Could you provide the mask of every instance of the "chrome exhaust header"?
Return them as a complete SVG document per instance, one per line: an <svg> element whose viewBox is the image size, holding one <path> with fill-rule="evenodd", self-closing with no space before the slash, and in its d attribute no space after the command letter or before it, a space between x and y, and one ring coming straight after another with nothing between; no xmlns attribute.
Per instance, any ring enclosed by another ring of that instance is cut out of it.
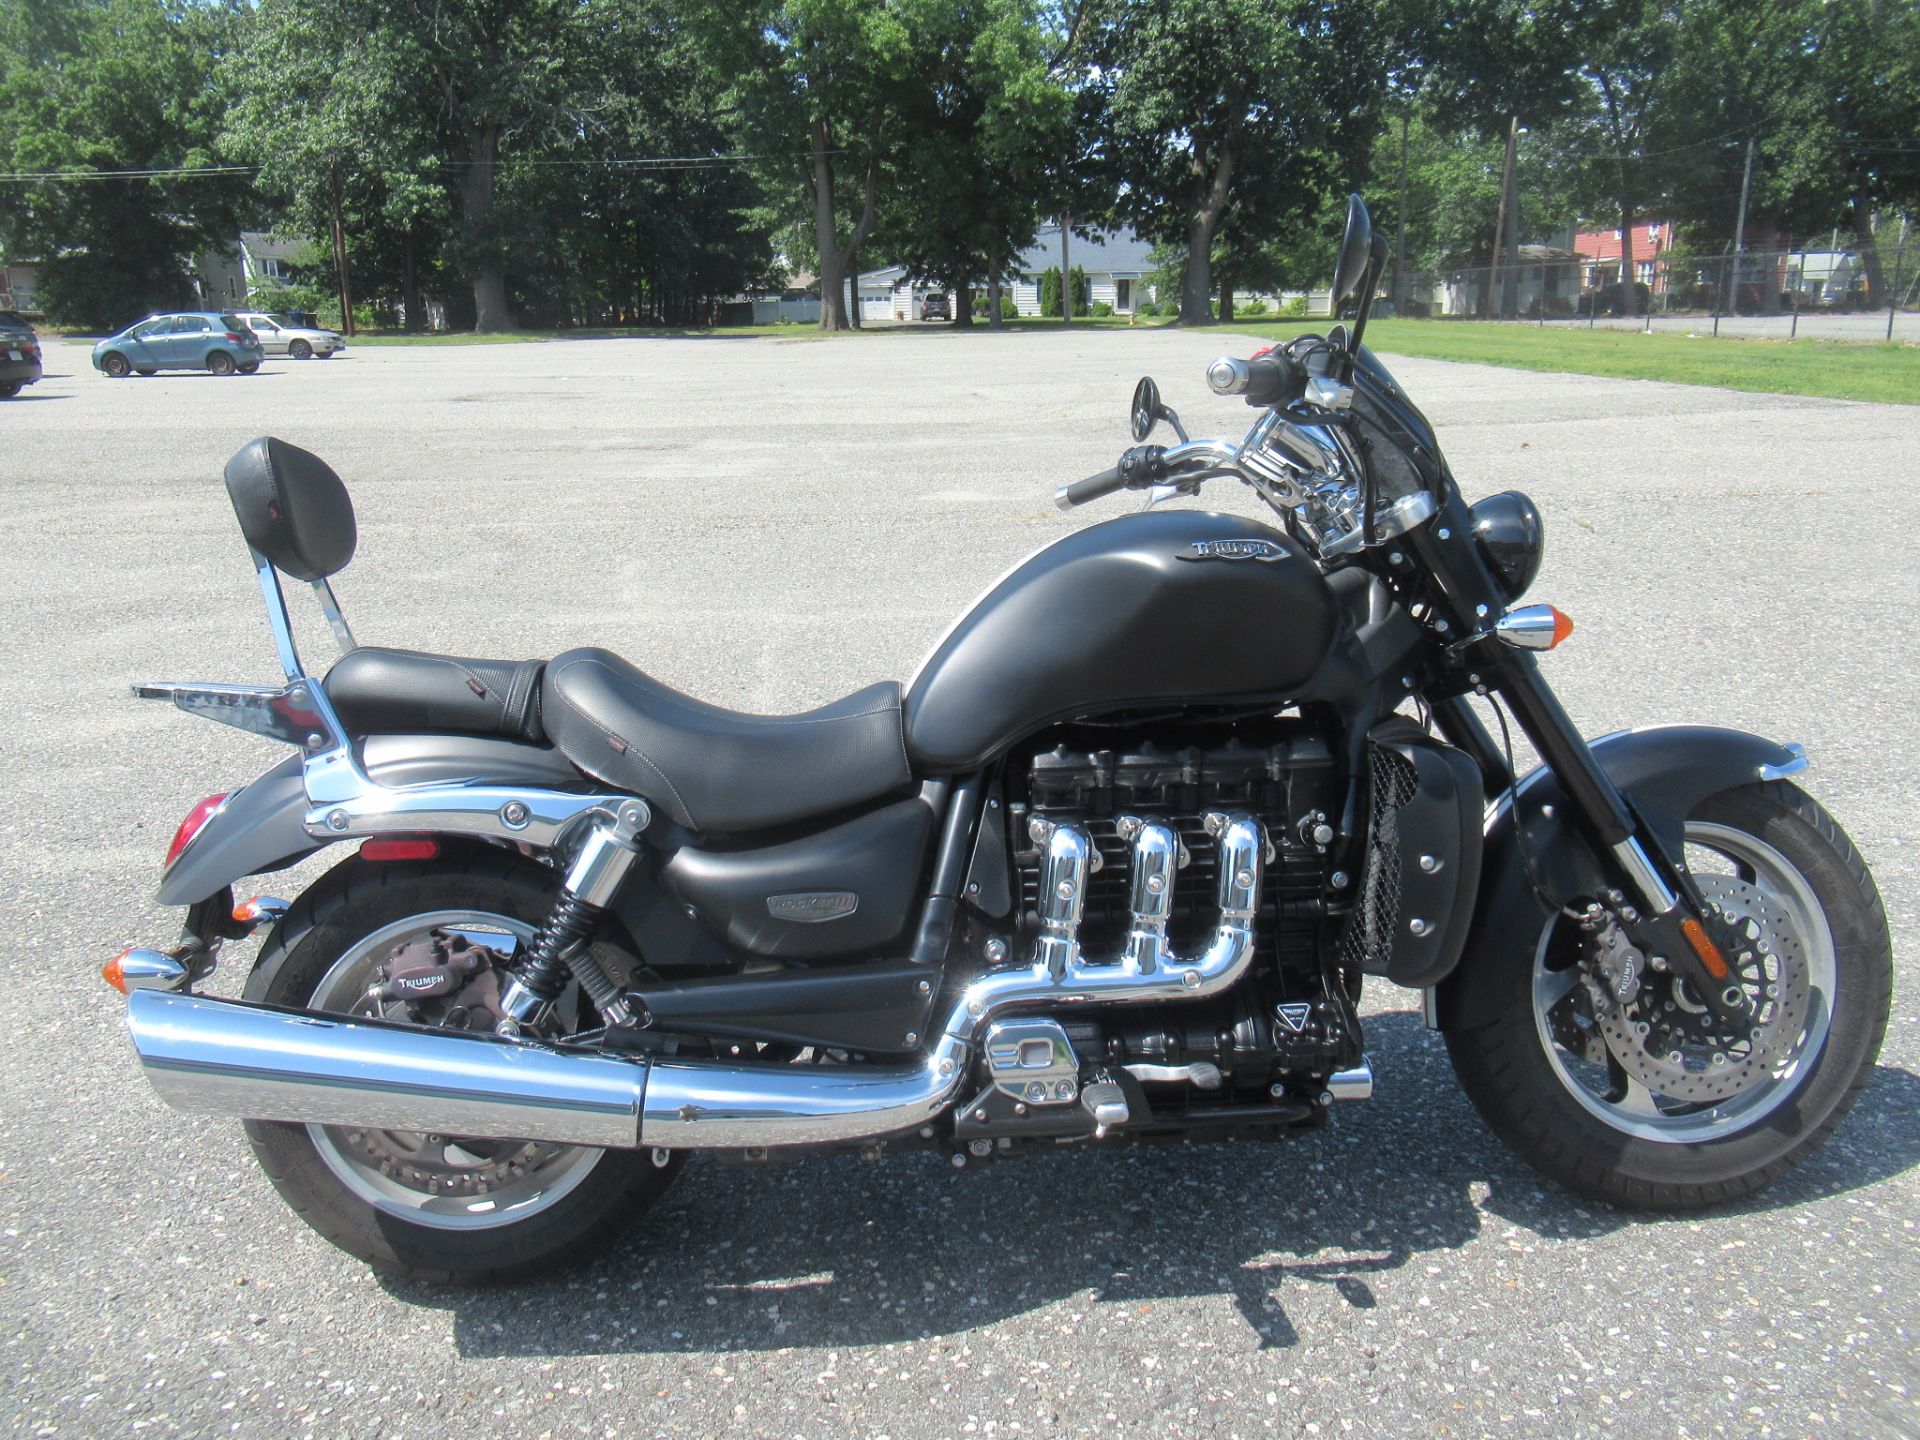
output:
<svg viewBox="0 0 1920 1440"><path fill-rule="evenodd" d="M851 1143L919 1128L950 1108L969 1075L977 1043L994 1016L1010 1009L1198 999L1231 987L1251 963L1266 838L1252 816L1216 814L1206 820L1219 845L1219 924L1203 953L1183 958L1166 949L1164 930L1179 840L1165 824L1143 820L1133 827L1135 920L1120 958L1093 963L1079 953L1077 928L1097 852L1083 829L1044 823L1043 940L1031 965L998 969L977 979L954 1002L928 1055L900 1066L788 1066L634 1057L564 1049L497 1035L409 1026L361 1017L304 1012L154 989L134 990L126 1016L142 1069L161 1098L186 1113L619 1148L750 1149Z"/></svg>

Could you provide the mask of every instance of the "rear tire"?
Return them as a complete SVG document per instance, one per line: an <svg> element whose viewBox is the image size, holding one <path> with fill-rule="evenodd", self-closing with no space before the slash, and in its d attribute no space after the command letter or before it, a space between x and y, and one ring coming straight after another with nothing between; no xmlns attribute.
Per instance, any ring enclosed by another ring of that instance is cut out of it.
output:
<svg viewBox="0 0 1920 1440"><path fill-rule="evenodd" d="M255 361L238 366L238 373L245 375L252 375L256 373L260 370L261 366L260 362Z"/></svg>
<svg viewBox="0 0 1920 1440"><path fill-rule="evenodd" d="M1888 1020L1892 985L1891 939L1875 882L1847 836L1818 803L1787 781L1774 781L1725 791L1708 799L1688 818L1689 854L1717 851L1734 862L1734 877L1749 880L1792 915L1811 995L1798 1047L1771 1077L1716 1104L1688 1104L1626 1085L1619 1070L1606 1096L1580 1085L1569 1051L1548 1038L1550 1025L1537 1017L1537 983L1549 948L1544 940L1538 955L1501 957L1507 994L1498 1018L1481 1027L1446 1034L1455 1070L1473 1103L1497 1134L1534 1167L1583 1195L1630 1208L1689 1211L1750 1195L1800 1163L1838 1128L1870 1078Z"/></svg>
<svg viewBox="0 0 1920 1440"><path fill-rule="evenodd" d="M130 372L131 367L126 357L117 352L110 352L101 360L101 369L107 377L115 379L125 378Z"/></svg>
<svg viewBox="0 0 1920 1440"><path fill-rule="evenodd" d="M10 382L0 382L0 398L12 398L19 393L23 386L23 382L12 381Z"/></svg>
<svg viewBox="0 0 1920 1440"><path fill-rule="evenodd" d="M261 1167L290 1207L327 1241L380 1269L436 1281L496 1282L541 1275L594 1257L615 1240L635 1213L663 1195L680 1168L680 1155L657 1167L648 1151L557 1147L521 1176L506 1175L494 1197L479 1193L468 1207L433 1194L433 1182L411 1183L363 1157L369 1144L384 1147L387 1133L250 1120L245 1127ZM249 1000L300 1008L341 1009L341 987L352 990L355 977L340 970L372 936L405 928L410 918L459 914L479 926L528 934L543 920L558 891L554 873L507 853L482 847L445 852L434 861L380 864L348 859L301 895L262 948L245 994ZM497 1197L515 1218L498 1219Z"/></svg>
<svg viewBox="0 0 1920 1440"><path fill-rule="evenodd" d="M211 375L223 377L233 375L236 370L236 363L230 355L223 351L214 351L207 357L206 368Z"/></svg>
<svg viewBox="0 0 1920 1440"><path fill-rule="evenodd" d="M138 367L135 373L139 376L145 378L149 378L157 373L157 369L153 367Z"/></svg>

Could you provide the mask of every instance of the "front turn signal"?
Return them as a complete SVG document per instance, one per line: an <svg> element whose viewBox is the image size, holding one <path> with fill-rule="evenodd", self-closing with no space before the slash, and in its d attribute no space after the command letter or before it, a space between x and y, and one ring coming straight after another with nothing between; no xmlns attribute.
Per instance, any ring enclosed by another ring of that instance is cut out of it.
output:
<svg viewBox="0 0 1920 1440"><path fill-rule="evenodd" d="M1552 650L1572 635L1574 624L1570 617L1549 604L1535 604L1511 610L1494 623L1493 630L1500 639L1517 648L1538 651Z"/></svg>

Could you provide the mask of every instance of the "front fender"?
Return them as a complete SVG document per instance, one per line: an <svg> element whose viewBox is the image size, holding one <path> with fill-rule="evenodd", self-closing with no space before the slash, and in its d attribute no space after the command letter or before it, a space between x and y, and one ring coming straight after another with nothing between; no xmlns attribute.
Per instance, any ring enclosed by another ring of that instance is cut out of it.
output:
<svg viewBox="0 0 1920 1440"><path fill-rule="evenodd" d="M334 841L312 837L303 824L309 805L303 781L302 756L295 753L233 795L166 872L155 900L162 905L189 905L211 896L240 877L287 868ZM579 789L585 778L556 750L487 737L436 734L371 736L364 742L360 757L370 779L393 788L467 781L557 789Z"/></svg>
<svg viewBox="0 0 1920 1440"><path fill-rule="evenodd" d="M1429 1021L1442 1030L1471 1028L1491 1021L1504 991L1498 982L1504 965L1530 963L1555 909L1540 902L1520 855L1519 826L1524 825L1527 849L1540 884L1557 903L1601 887L1605 872L1588 844L1567 821L1565 796L1551 772L1537 767L1487 812L1484 857L1479 895L1460 965L1430 994ZM1799 772L1807 764L1800 751L1741 731L1707 726L1664 726L1611 733L1590 743L1595 760L1672 857L1681 856L1686 818L1707 798L1728 789Z"/></svg>

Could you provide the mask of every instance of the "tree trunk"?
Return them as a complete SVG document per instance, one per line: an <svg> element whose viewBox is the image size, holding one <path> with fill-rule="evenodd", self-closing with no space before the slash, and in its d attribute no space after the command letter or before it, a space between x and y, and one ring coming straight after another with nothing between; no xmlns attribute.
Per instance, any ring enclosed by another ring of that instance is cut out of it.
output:
<svg viewBox="0 0 1920 1440"><path fill-rule="evenodd" d="M403 303L405 311L404 329L409 333L418 333L424 329L424 308L418 281L415 237L410 229L403 239Z"/></svg>
<svg viewBox="0 0 1920 1440"><path fill-rule="evenodd" d="M844 263L848 287L848 315L850 329L863 329L863 320L858 282L859 266L859 254L856 248L849 246Z"/></svg>
<svg viewBox="0 0 1920 1440"><path fill-rule="evenodd" d="M1060 220L1061 236L1061 299L1063 324L1070 325L1073 317L1074 297L1072 293L1071 269L1069 261L1069 248L1071 216L1063 213Z"/></svg>
<svg viewBox="0 0 1920 1440"><path fill-rule="evenodd" d="M971 286L963 282L954 288L953 324L957 327L970 327L973 321L972 292Z"/></svg>
<svg viewBox="0 0 1920 1440"><path fill-rule="evenodd" d="M1189 226L1187 266L1181 301L1180 323L1184 326L1208 324L1211 318L1211 249L1219 221L1226 207L1234 165L1233 147L1229 141L1223 143L1201 202L1195 209ZM1195 159L1196 175L1202 174Z"/></svg>
<svg viewBox="0 0 1920 1440"><path fill-rule="evenodd" d="M490 213L497 157L498 126L487 122L468 130L468 164L462 187L466 236L469 245L484 252L492 249L485 232ZM503 268L498 259L491 257L469 263L476 308L476 332L494 332L514 329L508 307Z"/></svg>
<svg viewBox="0 0 1920 1440"><path fill-rule="evenodd" d="M1002 311L1002 300L1003 292L1001 275L1003 267L1002 262L996 258L989 261L989 272L987 285L988 324L991 329L1003 329L1005 323Z"/></svg>
<svg viewBox="0 0 1920 1440"><path fill-rule="evenodd" d="M1865 304L1868 309L1876 309L1886 303L1884 271L1872 226L1872 212L1866 194L1857 194L1850 203L1855 237L1855 247L1859 256L1865 281Z"/></svg>
<svg viewBox="0 0 1920 1440"><path fill-rule="evenodd" d="M1219 297L1219 320L1223 323L1231 323L1234 317L1234 308L1232 282L1229 276L1222 274L1218 279Z"/></svg>
<svg viewBox="0 0 1920 1440"><path fill-rule="evenodd" d="M819 328L829 331L849 329L850 325L847 297L848 263L858 252L873 224L877 198L877 159L869 159L866 169L862 215L845 247L838 245L830 132L825 119L816 119L810 124L811 169L810 184L813 194L822 307Z"/></svg>

